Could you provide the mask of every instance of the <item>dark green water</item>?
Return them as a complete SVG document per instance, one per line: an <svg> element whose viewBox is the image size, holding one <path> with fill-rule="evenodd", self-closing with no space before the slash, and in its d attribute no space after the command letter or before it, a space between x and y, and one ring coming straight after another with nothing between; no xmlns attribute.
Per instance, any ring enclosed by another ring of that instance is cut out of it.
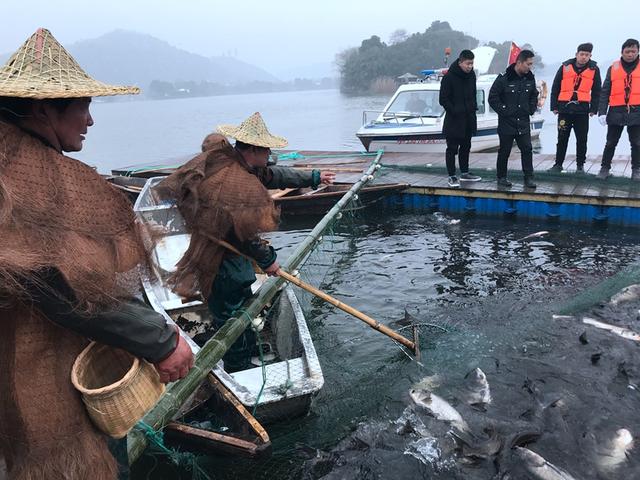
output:
<svg viewBox="0 0 640 480"><path fill-rule="evenodd" d="M636 413L640 407L640 393L627 385L640 382L636 344L572 321L556 322L550 317L579 292L607 278L640 258L639 236L630 230L595 230L587 226L567 226L447 216L439 213L407 214L400 210L382 208L346 217L302 269L302 278L397 330L405 309L424 325L421 329L422 365L411 360L395 343L344 313L299 291L325 377L325 387L315 399L310 416L267 427L275 449L272 458L257 464L233 459L201 458L198 463L213 478L373 478L491 478L509 471L513 478L526 478L506 452L496 461L469 463L446 453L447 429L439 422L422 418L431 433L441 444L442 460L429 464L404 453L411 438L396 434L393 424L409 404L408 389L426 375L439 375L437 394L455 404L455 393L467 371L480 366L488 377L494 400L485 413L457 404L465 420L479 433L488 425L503 425L504 435L535 427L542 435L529 447L579 478L598 478L590 445L585 439L591 434L625 426L636 436L640 429ZM310 218L303 222L284 221L281 231L270 236L283 259L316 223ZM190 478L190 474L163 464L154 469L148 456L136 465L134 478ZM562 398L561 406L532 416L538 399ZM617 313L629 326L639 322L637 306ZM541 230L550 231L547 236L522 241L522 237ZM609 478L634 478L634 463L624 466L629 475ZM587 331L588 345L577 341L582 332Z"/></svg>

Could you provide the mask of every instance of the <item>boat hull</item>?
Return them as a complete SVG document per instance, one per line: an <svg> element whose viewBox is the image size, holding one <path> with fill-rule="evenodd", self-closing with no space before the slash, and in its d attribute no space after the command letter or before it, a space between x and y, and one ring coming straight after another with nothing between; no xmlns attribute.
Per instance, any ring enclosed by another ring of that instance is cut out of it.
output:
<svg viewBox="0 0 640 480"><path fill-rule="evenodd" d="M367 151L376 151L382 149L387 152L432 153L440 153L444 154L446 150L446 140L442 132L414 133L405 134L401 133L387 133L383 134L365 133L362 128L357 134L358 137ZM488 129L478 131L478 135L472 137L471 152L480 152L497 149L499 146L499 138L496 127ZM539 137L542 127L542 121L532 123L531 134L532 138Z"/></svg>

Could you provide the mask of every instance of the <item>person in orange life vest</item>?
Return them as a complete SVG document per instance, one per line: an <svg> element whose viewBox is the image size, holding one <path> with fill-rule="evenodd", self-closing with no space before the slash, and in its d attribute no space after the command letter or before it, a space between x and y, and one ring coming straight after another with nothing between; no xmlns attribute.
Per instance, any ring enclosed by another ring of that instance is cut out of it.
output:
<svg viewBox="0 0 640 480"><path fill-rule="evenodd" d="M575 58L563 62L555 76L551 92L550 105L551 111L558 116L558 136L555 163L548 171L561 173L572 128L576 138L576 172L583 172L587 149L587 139L589 127L589 118L597 113L601 88L601 79L599 67L591 58L593 47L592 43L583 43L578 46Z"/></svg>
<svg viewBox="0 0 640 480"><path fill-rule="evenodd" d="M610 174L611 162L618 142L625 126L626 126L631 148L632 180L640 181L640 84L639 43L637 39L628 39L623 43L621 51L621 58L613 63L608 70L602 88L598 111L600 123L608 126L606 142L602 157L601 168L597 176L602 179L606 179Z"/></svg>

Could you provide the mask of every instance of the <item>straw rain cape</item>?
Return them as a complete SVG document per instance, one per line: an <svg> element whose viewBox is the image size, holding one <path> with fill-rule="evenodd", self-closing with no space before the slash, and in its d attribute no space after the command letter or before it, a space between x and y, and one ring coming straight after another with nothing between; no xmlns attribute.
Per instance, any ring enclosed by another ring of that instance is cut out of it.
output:
<svg viewBox="0 0 640 480"><path fill-rule="evenodd" d="M15 126L0 121L0 329L0 452L6 458L10 479L40 479L51 478L109 480L116 478L116 463L107 448L104 436L91 425L79 395L70 382L71 367L76 357L87 344L88 340L51 322L33 305L21 284L26 279L31 280L41 268L57 268L73 290L80 308L88 312L114 303L121 294L117 281L118 272L125 272L144 260L144 250L135 226L133 213L125 197L101 178L92 168L61 154Z"/></svg>
<svg viewBox="0 0 640 480"><path fill-rule="evenodd" d="M161 183L157 188L160 194L174 196L191 237L190 246L177 265L177 269L171 280L175 292L188 298L195 296L199 291L206 299L210 294L212 285L226 250L210 238L225 240L237 245L252 239L260 233L274 230L278 225L279 214L267 190L256 176L250 172L248 167L238 152L226 142L222 141L185 164Z"/></svg>

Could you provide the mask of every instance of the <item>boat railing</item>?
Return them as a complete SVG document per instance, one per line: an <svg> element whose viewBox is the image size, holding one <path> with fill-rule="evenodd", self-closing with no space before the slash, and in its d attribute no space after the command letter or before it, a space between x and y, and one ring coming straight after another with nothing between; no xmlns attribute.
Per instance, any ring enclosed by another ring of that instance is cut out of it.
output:
<svg viewBox="0 0 640 480"><path fill-rule="evenodd" d="M406 111L398 112L368 110L363 111L362 124L364 126L371 124L394 123L401 125L408 120L413 119L419 120L422 125L425 125L424 118L439 118L439 116L419 115L421 114Z"/></svg>

